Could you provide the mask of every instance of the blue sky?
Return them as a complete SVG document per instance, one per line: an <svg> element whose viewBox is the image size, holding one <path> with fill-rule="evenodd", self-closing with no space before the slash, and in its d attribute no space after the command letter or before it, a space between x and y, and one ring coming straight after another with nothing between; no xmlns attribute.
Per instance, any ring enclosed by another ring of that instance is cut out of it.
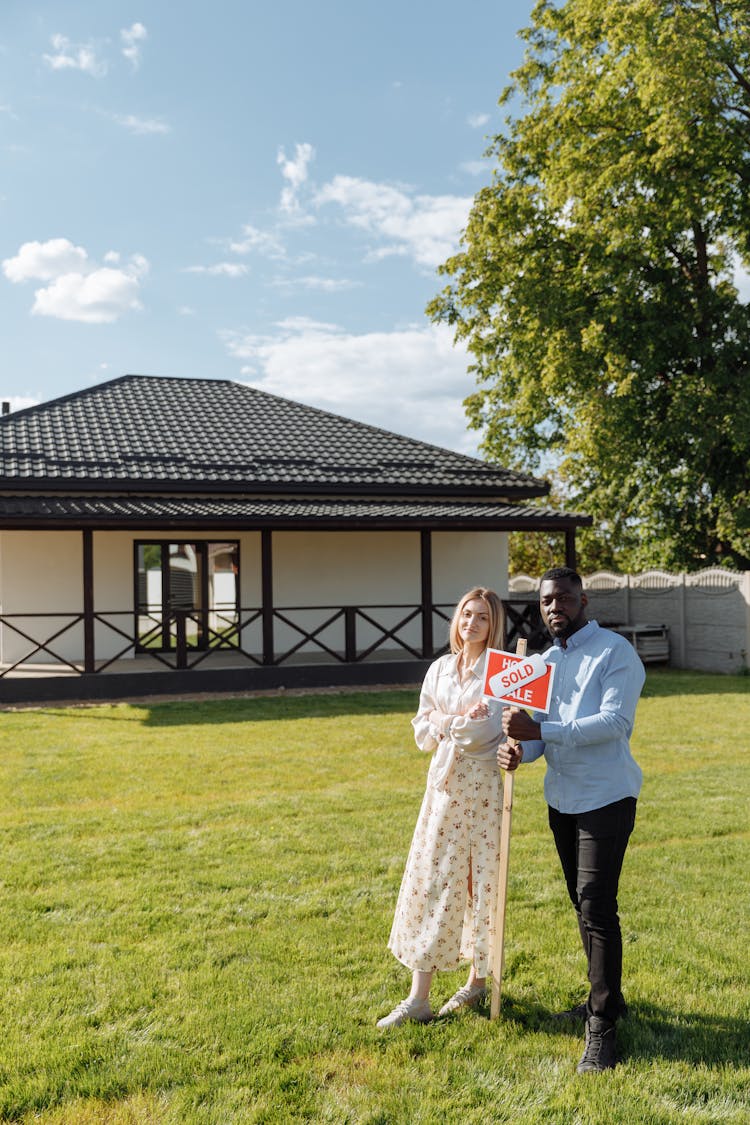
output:
<svg viewBox="0 0 750 1125"><path fill-rule="evenodd" d="M475 452L477 437L467 433L461 400L474 389L465 354L453 347L450 331L429 324L423 309L442 284L434 268L456 248L474 193L491 178L491 163L482 158L489 137L502 127L497 97L524 53L518 30L528 23L533 0L372 2L219 0L215 3L3 0L0 16L0 326L3 342L0 396L19 408L129 373L233 379L448 447Z"/></svg>

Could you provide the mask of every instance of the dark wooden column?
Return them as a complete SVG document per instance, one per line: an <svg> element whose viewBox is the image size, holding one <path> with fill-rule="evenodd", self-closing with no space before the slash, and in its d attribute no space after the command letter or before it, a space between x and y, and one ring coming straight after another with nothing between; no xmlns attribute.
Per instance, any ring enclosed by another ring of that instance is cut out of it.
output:
<svg viewBox="0 0 750 1125"><path fill-rule="evenodd" d="M575 528L565 530L565 565L574 570L577 570L577 559L575 535Z"/></svg>
<svg viewBox="0 0 750 1125"><path fill-rule="evenodd" d="M271 665L274 661L273 590L272 541L272 533L270 529L262 529L261 534L261 571L262 593L262 623L263 665Z"/></svg>
<svg viewBox="0 0 750 1125"><path fill-rule="evenodd" d="M83 610L84 652L84 673L91 673L95 672L95 654L94 587L93 560L93 534L92 529L82 529Z"/></svg>
<svg viewBox="0 0 750 1125"><path fill-rule="evenodd" d="M433 629L432 556L431 532L423 529L420 534L421 540L421 593L422 615L422 654L424 658L432 658L434 650Z"/></svg>

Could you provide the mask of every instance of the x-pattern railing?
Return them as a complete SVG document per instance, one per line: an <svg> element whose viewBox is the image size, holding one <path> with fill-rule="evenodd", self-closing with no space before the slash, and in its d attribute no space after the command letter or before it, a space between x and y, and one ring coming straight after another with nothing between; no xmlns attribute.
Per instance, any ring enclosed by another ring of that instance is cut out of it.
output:
<svg viewBox="0 0 750 1125"><path fill-rule="evenodd" d="M312 645L342 663L356 663L364 660L390 640L397 647L417 659L423 659L425 655L422 650L409 643L399 635L409 624L421 618L423 611L422 606L392 606L378 606L314 607L319 612L331 612L323 621L311 628L306 628L289 616L294 612L311 613L311 607L294 607L274 610L274 619L279 621L299 635L299 640L278 656L274 654L273 664L282 664L306 645ZM337 622L344 620L344 649L334 649L320 637L323 633ZM373 642L361 649L356 644L357 621L363 621L379 634ZM409 611L393 624L386 626L372 615L376 610L405 609Z"/></svg>
<svg viewBox="0 0 750 1125"><path fill-rule="evenodd" d="M59 613L50 613L36 614L0 615L0 623L22 638L30 643L33 647L12 664L0 671L0 678L8 675L40 653L44 652L56 662L60 663L74 672L80 672L78 665L72 662L51 648L51 644L77 625L82 623L84 618L82 613L71 614ZM12 617L19 618L23 620L42 618L54 618L58 620L62 617L71 618L63 626L41 641L32 636L18 625L13 623Z"/></svg>
<svg viewBox="0 0 750 1125"><path fill-rule="evenodd" d="M84 660L66 657L59 650L59 640L73 629L87 626L85 613L34 613L0 614L0 625L29 644L28 650L0 669L1 679L43 654L70 672L103 671L130 654L143 653L170 671L196 668L216 652L231 652L236 658L257 665L283 665L302 650L322 653L338 663L358 663L387 646L416 659L430 659L446 650L446 644L432 643L430 652L414 640L414 632L425 616L422 605L392 605L274 607L269 613L258 607L209 611L177 609L165 614L159 612L99 611L92 613L87 624L109 630L125 643L94 666L93 653L83 669ZM518 635L529 637L531 648L541 648L544 642L536 599L513 598L505 602L508 627L508 645ZM246 630L259 621L270 625L265 653L257 640L253 652L246 642ZM273 645L273 624L282 625L296 636L295 642L279 651ZM56 626L49 635L39 639L31 623L54 618ZM447 626L450 621L451 606L432 604L431 616ZM303 624L298 615L323 614L324 618L311 625ZM189 622L195 623L197 643L188 637ZM162 645L165 629L174 646L166 650ZM366 642L358 642L363 625L371 634ZM378 620L386 611L391 621ZM127 618L127 623L119 624L117 618ZM334 641L330 630L339 630ZM411 636L403 634L411 626Z"/></svg>

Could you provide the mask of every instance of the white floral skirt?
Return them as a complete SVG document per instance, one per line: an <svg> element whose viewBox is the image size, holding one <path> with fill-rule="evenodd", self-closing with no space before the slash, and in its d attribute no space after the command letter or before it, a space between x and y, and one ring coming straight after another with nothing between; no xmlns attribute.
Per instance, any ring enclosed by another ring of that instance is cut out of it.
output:
<svg viewBox="0 0 750 1125"><path fill-rule="evenodd" d="M442 971L455 969L462 961L471 960L479 977L487 976L496 909L502 803L502 775L495 761L479 761L459 755L442 792L428 782L406 865L388 945L396 958L413 971Z"/></svg>

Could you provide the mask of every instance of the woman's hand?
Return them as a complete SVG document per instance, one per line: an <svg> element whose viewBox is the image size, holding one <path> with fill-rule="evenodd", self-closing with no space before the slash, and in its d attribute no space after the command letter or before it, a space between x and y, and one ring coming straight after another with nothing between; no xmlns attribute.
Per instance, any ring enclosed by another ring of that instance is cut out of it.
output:
<svg viewBox="0 0 750 1125"><path fill-rule="evenodd" d="M452 716L434 708L429 715L429 722L441 731L447 727Z"/></svg>
<svg viewBox="0 0 750 1125"><path fill-rule="evenodd" d="M501 768L508 771L512 771L516 769L522 760L523 754L523 747L519 744L502 743L498 746L497 757L498 763Z"/></svg>
<svg viewBox="0 0 750 1125"><path fill-rule="evenodd" d="M472 707L468 712L468 718L473 719L486 719L489 715L489 708L486 702L479 702Z"/></svg>

